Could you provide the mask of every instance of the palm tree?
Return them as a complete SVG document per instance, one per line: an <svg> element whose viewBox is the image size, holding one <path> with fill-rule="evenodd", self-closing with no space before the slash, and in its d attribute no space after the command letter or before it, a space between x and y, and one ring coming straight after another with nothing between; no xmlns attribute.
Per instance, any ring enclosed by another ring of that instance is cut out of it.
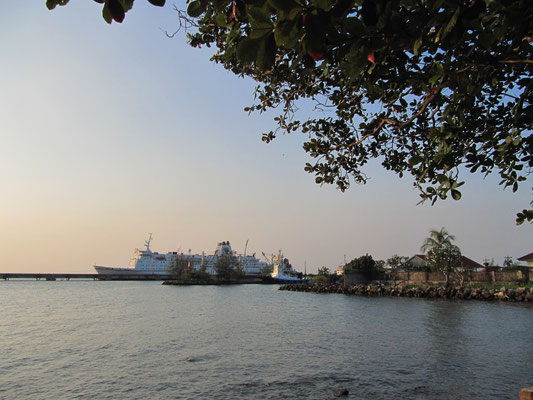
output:
<svg viewBox="0 0 533 400"><path fill-rule="evenodd" d="M443 226L440 231L435 230L431 230L428 238L426 238L421 248L426 254L426 262L429 267L433 269L438 270L444 273L446 278L446 287L449 287L451 275L460 265L460 261L461 253L459 248L451 242L455 240L454 236L449 234Z"/></svg>
<svg viewBox="0 0 533 400"><path fill-rule="evenodd" d="M449 247L453 245L452 242L456 239L452 234L451 236L443 226L439 231L435 230L431 230L429 237L427 237L421 247L421 251L426 252L434 248Z"/></svg>

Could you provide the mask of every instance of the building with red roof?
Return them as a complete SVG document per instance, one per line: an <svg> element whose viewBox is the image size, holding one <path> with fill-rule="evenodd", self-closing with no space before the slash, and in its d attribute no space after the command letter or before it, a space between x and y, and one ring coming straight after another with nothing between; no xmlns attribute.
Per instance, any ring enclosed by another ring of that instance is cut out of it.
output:
<svg viewBox="0 0 533 400"><path fill-rule="evenodd" d="M533 268L533 252L518 258L517 260L525 262L528 267Z"/></svg>
<svg viewBox="0 0 533 400"><path fill-rule="evenodd" d="M479 269L484 268L484 266L465 256L461 256L460 259L463 268L470 268L475 270ZM407 262L416 267L426 267L425 254L416 254L411 257Z"/></svg>

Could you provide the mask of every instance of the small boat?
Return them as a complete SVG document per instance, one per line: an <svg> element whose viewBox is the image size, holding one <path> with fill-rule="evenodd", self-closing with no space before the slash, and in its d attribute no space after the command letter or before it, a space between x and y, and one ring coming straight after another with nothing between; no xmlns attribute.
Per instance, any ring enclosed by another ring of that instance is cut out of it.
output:
<svg viewBox="0 0 533 400"><path fill-rule="evenodd" d="M294 270L288 259L283 257L280 251L277 258L277 261L273 263L273 271L270 275L266 280L269 283L304 283L308 281L302 278L302 274Z"/></svg>

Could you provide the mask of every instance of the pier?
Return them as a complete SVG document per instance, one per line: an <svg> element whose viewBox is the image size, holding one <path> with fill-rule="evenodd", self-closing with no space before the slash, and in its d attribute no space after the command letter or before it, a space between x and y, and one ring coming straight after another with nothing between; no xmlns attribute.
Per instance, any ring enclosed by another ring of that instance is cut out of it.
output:
<svg viewBox="0 0 533 400"><path fill-rule="evenodd" d="M166 280L172 278L168 275L144 274L100 274L92 273L94 274L72 273L0 273L0 279L7 280L13 279L32 280L43 280L48 281L77 279L94 280L102 280L106 281L110 280L129 281L133 280L137 281Z"/></svg>

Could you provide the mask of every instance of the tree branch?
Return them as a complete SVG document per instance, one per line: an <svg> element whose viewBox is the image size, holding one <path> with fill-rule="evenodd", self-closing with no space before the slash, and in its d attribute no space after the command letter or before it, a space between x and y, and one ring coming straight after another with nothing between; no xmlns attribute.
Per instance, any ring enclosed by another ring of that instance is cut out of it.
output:
<svg viewBox="0 0 533 400"><path fill-rule="evenodd" d="M529 59L525 59L523 60L501 60L497 61L498 63L503 64L521 64L525 63L526 64L533 64L533 60Z"/></svg>

